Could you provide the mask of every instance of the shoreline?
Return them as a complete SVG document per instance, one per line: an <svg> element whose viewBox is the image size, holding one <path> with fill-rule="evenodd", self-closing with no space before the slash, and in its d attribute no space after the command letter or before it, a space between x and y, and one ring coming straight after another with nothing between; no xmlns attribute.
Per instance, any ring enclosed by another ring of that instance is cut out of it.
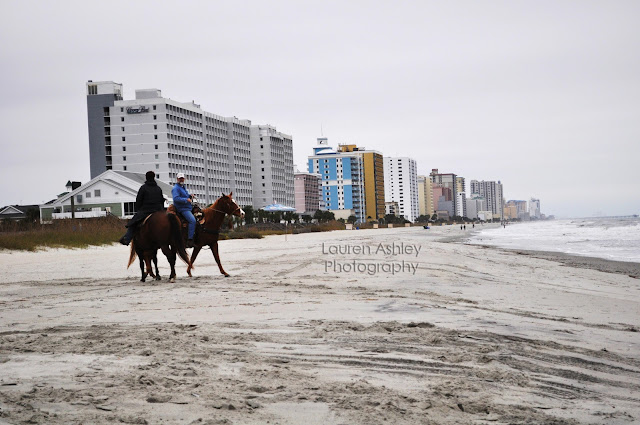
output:
<svg viewBox="0 0 640 425"><path fill-rule="evenodd" d="M608 273L622 274L636 279L640 279L640 263L611 260L595 257L581 256L559 252L513 249L509 249L485 245L470 244L484 247L497 249L502 251L515 253L519 255L528 256L535 258L558 262L566 266L580 268L585 268Z"/></svg>
<svg viewBox="0 0 640 425"><path fill-rule="evenodd" d="M636 279L640 279L640 263L614 260L597 257L585 256L554 251L536 250L532 250L517 248L505 248L495 245L472 243L471 240L481 229L472 229L462 234L443 237L438 242L459 244L467 246L474 246L536 258L556 262L571 267L584 268L609 273L622 274Z"/></svg>

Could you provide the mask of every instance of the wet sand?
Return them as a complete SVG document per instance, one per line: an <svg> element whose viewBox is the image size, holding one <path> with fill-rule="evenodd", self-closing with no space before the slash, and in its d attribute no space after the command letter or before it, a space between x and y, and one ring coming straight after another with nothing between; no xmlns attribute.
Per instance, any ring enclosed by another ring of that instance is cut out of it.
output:
<svg viewBox="0 0 640 425"><path fill-rule="evenodd" d="M129 251L121 246L73 250L52 250L35 253L0 252L0 423L345 424L400 423L413 424L496 423L633 423L640 420L640 281L625 272L603 272L547 253L520 253L444 241L460 235L460 227L408 228L329 232L252 240L222 241L221 258L230 278L221 277L209 251L200 253L192 279L187 278L184 264L178 264L178 282L169 284L167 260L159 261L164 280L140 283L138 268L125 269ZM420 247L419 252L408 252L408 246ZM350 247L350 254L334 253Z"/></svg>

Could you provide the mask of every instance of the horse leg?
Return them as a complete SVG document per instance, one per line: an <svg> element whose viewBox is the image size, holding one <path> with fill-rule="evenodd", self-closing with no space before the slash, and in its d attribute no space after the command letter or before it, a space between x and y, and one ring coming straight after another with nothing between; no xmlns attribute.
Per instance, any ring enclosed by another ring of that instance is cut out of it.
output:
<svg viewBox="0 0 640 425"><path fill-rule="evenodd" d="M145 282L147 274L146 275L145 269L145 265L143 255L139 255L143 253L139 253L138 255L139 259L141 274L141 282Z"/></svg>
<svg viewBox="0 0 640 425"><path fill-rule="evenodd" d="M229 277L230 275L223 269L219 256L218 249L218 245L217 241L213 244L212 249L213 255L215 259L220 271L225 277Z"/></svg>
<svg viewBox="0 0 640 425"><path fill-rule="evenodd" d="M198 254L202 247L198 245L195 245L193 251L191 255L191 265L188 266L187 273L189 277L192 277L191 271L192 269L192 265L193 265Z"/></svg>
<svg viewBox="0 0 640 425"><path fill-rule="evenodd" d="M155 267L155 275L156 273L155 279L159 281L161 278L158 267L157 251L156 251L153 258L153 262Z"/></svg>
<svg viewBox="0 0 640 425"><path fill-rule="evenodd" d="M171 270L169 281L170 283L174 283L176 278L175 264L176 260L176 253L175 249L169 247L169 245L163 245L162 250L164 254L167 258L170 264Z"/></svg>
<svg viewBox="0 0 640 425"><path fill-rule="evenodd" d="M152 256L150 252L145 252L144 255L144 259L146 267L146 273L150 275L151 277L155 277L151 264L151 262Z"/></svg>

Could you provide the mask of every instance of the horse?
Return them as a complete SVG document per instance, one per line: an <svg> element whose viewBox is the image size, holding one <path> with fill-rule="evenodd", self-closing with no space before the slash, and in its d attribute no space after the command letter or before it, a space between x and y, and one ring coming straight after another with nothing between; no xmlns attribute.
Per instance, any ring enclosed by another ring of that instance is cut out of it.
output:
<svg viewBox="0 0 640 425"><path fill-rule="evenodd" d="M164 211L158 211L147 217L139 227L135 234L131 244L130 256L127 268L131 265L137 256L139 257L142 277L140 282L144 282L148 274L157 280L161 280L158 269L157 262L157 251L159 247L167 258L171 266L170 283L175 282L176 274L175 268L176 254L191 268L191 261L188 254L185 249L184 241L182 238L180 220L173 214L169 214ZM151 266L151 261L153 261L155 266L155 275ZM146 263L146 273L144 267Z"/></svg>
<svg viewBox="0 0 640 425"><path fill-rule="evenodd" d="M243 218L246 213L238 205L232 197L232 192L226 195L223 192L221 197L215 201L212 205L201 210L202 214L202 218L196 228L196 232L194 238L194 248L191 257L191 262L188 266L187 273L191 278L191 271L196 258L202 247L208 245L211 249L214 257L221 273L226 277L230 276L223 268L220 261L218 249L218 241L221 227L226 216L233 215Z"/></svg>

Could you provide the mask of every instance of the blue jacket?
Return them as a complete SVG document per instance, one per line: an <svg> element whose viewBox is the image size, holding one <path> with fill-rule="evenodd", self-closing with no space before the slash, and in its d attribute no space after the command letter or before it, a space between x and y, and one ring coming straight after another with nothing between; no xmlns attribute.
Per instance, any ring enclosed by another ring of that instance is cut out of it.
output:
<svg viewBox="0 0 640 425"><path fill-rule="evenodd" d="M172 190L172 195L174 206L179 210L183 210L185 209L191 211L192 208L192 204L188 202L190 195L188 191L184 187L177 183L176 183Z"/></svg>

